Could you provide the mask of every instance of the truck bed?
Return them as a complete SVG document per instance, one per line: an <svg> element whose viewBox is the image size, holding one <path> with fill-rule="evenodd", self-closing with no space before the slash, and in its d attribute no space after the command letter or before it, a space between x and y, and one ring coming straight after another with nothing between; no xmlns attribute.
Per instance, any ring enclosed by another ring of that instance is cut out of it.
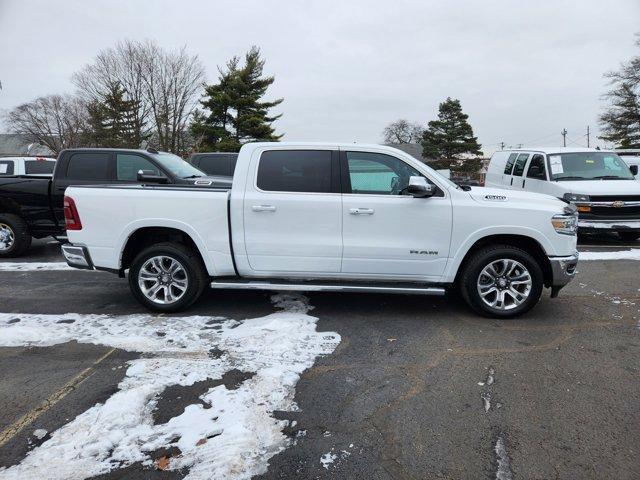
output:
<svg viewBox="0 0 640 480"><path fill-rule="evenodd" d="M232 257L230 250L228 212L229 190L211 187L176 185L107 185L103 186L73 186L68 188L66 194L73 198L81 215L82 231L68 232L72 241L92 246L92 261L96 267L106 269L118 269L122 252L114 246L125 245L128 238L139 229L163 227L177 229L189 234L200 250L209 254L203 255L206 268L211 276L223 271L233 271ZM114 189L119 193L114 195Z"/></svg>

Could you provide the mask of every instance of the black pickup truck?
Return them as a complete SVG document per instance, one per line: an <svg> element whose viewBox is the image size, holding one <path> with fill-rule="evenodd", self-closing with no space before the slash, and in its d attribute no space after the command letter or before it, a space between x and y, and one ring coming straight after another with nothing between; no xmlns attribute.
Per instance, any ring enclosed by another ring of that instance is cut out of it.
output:
<svg viewBox="0 0 640 480"><path fill-rule="evenodd" d="M56 163L53 176L25 175L0 177L0 258L19 256L30 247L32 237L41 238L49 236L65 237L64 200L64 191L71 185L154 183L230 187L232 178L224 176L208 176L203 172L176 155L152 150L96 149L70 149L61 152Z"/></svg>

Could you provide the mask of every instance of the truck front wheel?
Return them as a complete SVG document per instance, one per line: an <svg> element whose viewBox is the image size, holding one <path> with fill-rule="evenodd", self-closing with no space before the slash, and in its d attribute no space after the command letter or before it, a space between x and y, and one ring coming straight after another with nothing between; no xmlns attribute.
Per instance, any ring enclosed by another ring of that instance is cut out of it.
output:
<svg viewBox="0 0 640 480"><path fill-rule="evenodd" d="M174 312L182 310L188 307L198 299L206 285L207 274L203 264L197 253L181 244L168 242L153 245L145 249L136 256L129 271L129 283L132 293L139 302L151 310L165 312Z"/></svg>
<svg viewBox="0 0 640 480"><path fill-rule="evenodd" d="M477 313L487 317L510 318L523 314L532 308L539 301L543 288L543 273L541 267L533 256L519 248L508 245L499 245L480 249L474 253L464 266L460 280L460 287L463 298Z"/></svg>
<svg viewBox="0 0 640 480"><path fill-rule="evenodd" d="M30 247L32 239L26 222L21 218L15 215L9 214L0 214L0 258L4 258L20 256L23 253Z"/></svg>

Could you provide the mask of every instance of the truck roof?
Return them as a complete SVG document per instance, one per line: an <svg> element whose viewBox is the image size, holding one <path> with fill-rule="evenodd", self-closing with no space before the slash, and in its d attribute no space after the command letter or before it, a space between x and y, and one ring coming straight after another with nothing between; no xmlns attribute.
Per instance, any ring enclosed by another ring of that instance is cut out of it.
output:
<svg viewBox="0 0 640 480"><path fill-rule="evenodd" d="M393 147L378 144L347 142L252 142L242 146L241 151L251 151L256 149L265 147L276 148L280 148L303 147L307 148L311 147L326 148L338 148L342 149L355 148L374 149L379 151L398 152L405 154L407 153Z"/></svg>
<svg viewBox="0 0 640 480"><path fill-rule="evenodd" d="M499 150L506 152L538 152L547 154L554 153L571 153L594 152L600 152L615 153L614 150L607 149L599 150L594 148L578 147L533 147L529 148L509 149Z"/></svg>

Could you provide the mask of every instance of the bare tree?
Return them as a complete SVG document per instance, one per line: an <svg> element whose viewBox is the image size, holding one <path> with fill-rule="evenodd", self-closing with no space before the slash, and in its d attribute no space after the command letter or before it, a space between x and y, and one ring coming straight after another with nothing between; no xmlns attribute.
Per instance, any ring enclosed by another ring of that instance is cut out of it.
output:
<svg viewBox="0 0 640 480"><path fill-rule="evenodd" d="M410 122L404 119L398 119L385 127L383 131L383 138L385 143L390 144L405 144L410 143L417 144L422 140L423 130L421 126L416 123Z"/></svg>
<svg viewBox="0 0 640 480"><path fill-rule="evenodd" d="M205 80L205 71L198 57L189 55L185 47L173 52L165 52L156 45L150 42L146 42L143 47L144 52L143 79L157 138L158 145L162 149L181 154L185 149L185 135L189 121L195 109L199 95Z"/></svg>
<svg viewBox="0 0 640 480"><path fill-rule="evenodd" d="M40 97L31 102L20 105L7 113L5 119L10 131L31 136L34 140L48 147L57 155L62 149L84 146L85 142L88 122L86 105L84 101L78 97L67 95L51 95Z"/></svg>
<svg viewBox="0 0 640 480"><path fill-rule="evenodd" d="M134 101L138 106L136 118L141 140L149 138L151 143L163 150L179 153L185 149L184 141L187 125L193 112L205 79L205 71L198 57L188 54L185 47L173 52L166 51L150 40L142 42L127 40L119 43L113 48L100 52L92 63L74 75L73 80L82 96L92 101L100 101L117 81L124 89L128 100Z"/></svg>
<svg viewBox="0 0 640 480"><path fill-rule="evenodd" d="M117 43L115 47L100 51L92 64L86 65L72 76L72 81L76 86L80 95L89 103L103 102L113 87L119 84L125 91L126 99L134 102L137 106L134 116L134 121L136 130L135 134L140 139L140 143L149 136L152 127L147 125L151 110L143 76L143 71L145 62L143 44L128 40Z"/></svg>

